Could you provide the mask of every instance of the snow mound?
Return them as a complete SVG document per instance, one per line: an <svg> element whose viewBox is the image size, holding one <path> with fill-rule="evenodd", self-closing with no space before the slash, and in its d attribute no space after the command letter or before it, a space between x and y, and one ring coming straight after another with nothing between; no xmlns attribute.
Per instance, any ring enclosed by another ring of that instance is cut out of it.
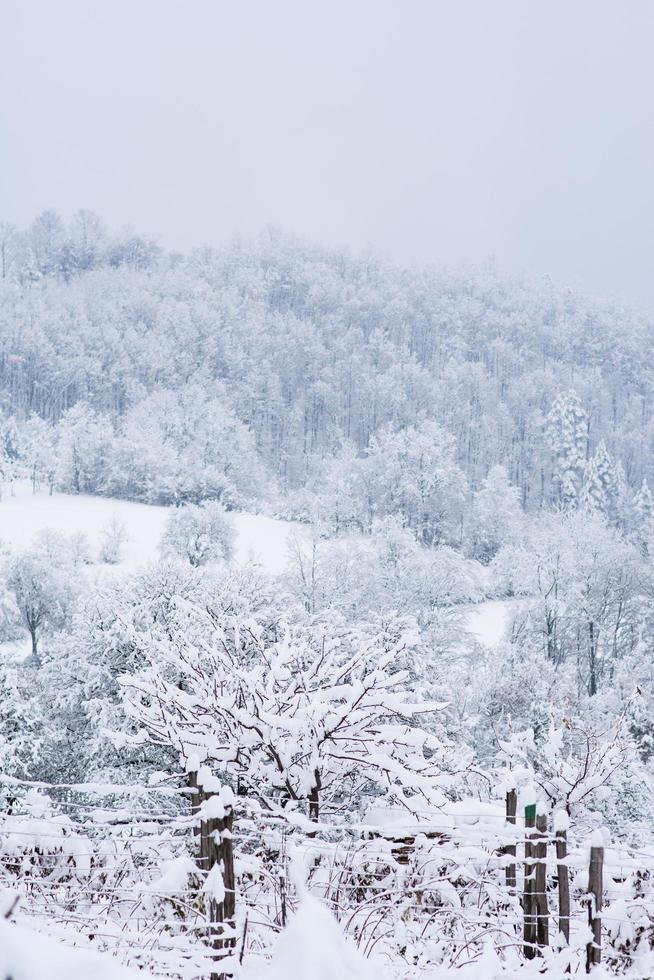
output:
<svg viewBox="0 0 654 980"><path fill-rule="evenodd" d="M279 938L276 944L272 961L269 967L256 975L256 980L380 980L379 970L374 970L344 934L331 913L314 897L305 894L297 912Z"/></svg>
<svg viewBox="0 0 654 980"><path fill-rule="evenodd" d="M0 921L0 977L15 980L152 980L151 975L121 967L110 955L72 948L19 926Z"/></svg>

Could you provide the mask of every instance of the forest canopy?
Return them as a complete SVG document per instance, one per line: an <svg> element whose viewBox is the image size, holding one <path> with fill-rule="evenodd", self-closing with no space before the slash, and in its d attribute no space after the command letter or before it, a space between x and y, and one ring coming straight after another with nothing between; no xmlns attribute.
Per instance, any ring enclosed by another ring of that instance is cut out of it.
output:
<svg viewBox="0 0 654 980"><path fill-rule="evenodd" d="M651 477L653 362L648 338L652 321L644 314L616 303L593 300L550 282L500 276L492 267L454 270L397 267L372 254L357 255L312 245L272 229L251 241L236 238L228 248L169 254L135 232L109 233L100 217L82 210L67 225L55 211L45 211L22 232L3 224L0 230L0 379L6 415L24 422L36 416L69 432L82 418L89 435L101 447L85 474L61 477L71 489L157 500L222 498L227 505L263 498L300 515L303 504L296 492L334 476L344 459L365 457L409 428L422 433L430 421L441 427L440 446L450 439L449 465L456 466L471 489L477 491L495 463L503 463L525 509L535 511L562 498L546 420L558 395L575 393L584 417L583 455L589 458L602 443L632 489ZM11 433L6 432L6 455L12 456ZM192 473L200 457L203 473Z"/></svg>

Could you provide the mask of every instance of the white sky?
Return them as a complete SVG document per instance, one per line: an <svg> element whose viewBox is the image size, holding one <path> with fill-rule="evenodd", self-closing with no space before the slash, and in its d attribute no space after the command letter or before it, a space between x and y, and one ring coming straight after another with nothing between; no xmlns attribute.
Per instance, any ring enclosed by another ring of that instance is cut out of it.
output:
<svg viewBox="0 0 654 980"><path fill-rule="evenodd" d="M654 306L654 2L650 0L224 0L0 0L0 217L24 225L42 208L53 205L67 217L81 205L98 211L112 227L129 223L174 248L226 241L233 232L254 233L270 222L317 240L359 248L370 245L400 260L478 262L494 256L501 269L551 274L558 281Z"/></svg>

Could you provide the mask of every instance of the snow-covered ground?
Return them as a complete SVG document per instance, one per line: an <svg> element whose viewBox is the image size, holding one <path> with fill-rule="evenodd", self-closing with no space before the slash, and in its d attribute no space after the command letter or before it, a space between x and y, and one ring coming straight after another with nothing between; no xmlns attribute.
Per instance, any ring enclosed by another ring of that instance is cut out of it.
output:
<svg viewBox="0 0 654 980"><path fill-rule="evenodd" d="M103 497L54 493L51 497L45 490L34 494L28 481L15 484L13 496L6 489L0 504L0 542L12 550L29 547L38 532L46 528L69 535L81 532L87 537L92 556L96 556L100 546L103 529L115 518L125 525L127 535L121 566L128 570L155 559L169 508ZM302 534L302 526L290 522L248 513L236 513L232 515L237 534L236 560L242 563L253 560L273 574L282 573L287 560L287 539L292 532Z"/></svg>
<svg viewBox="0 0 654 980"><path fill-rule="evenodd" d="M9 980L148 980L150 974L122 967L108 954L76 949L26 928L0 921L0 976Z"/></svg>
<svg viewBox="0 0 654 980"><path fill-rule="evenodd" d="M69 535L80 533L86 535L92 557L97 558L104 529L114 518L124 524L127 536L119 568L128 571L156 559L169 508L104 497L58 493L50 495L45 491L33 493L28 481L15 484L13 494L6 490L0 502L0 545L12 550L27 548L42 529L48 529ZM256 562L273 575L282 574L288 560L290 536L308 534L307 529L299 523L237 511L231 515L237 533L235 555L239 563ZM470 605L463 618L464 628L484 647L494 649L504 640L510 628L512 615L515 610L515 600L492 600Z"/></svg>
<svg viewBox="0 0 654 980"><path fill-rule="evenodd" d="M491 649L497 648L506 638L510 630L512 619L516 611L516 600L488 600L469 606L464 618L465 630L474 636L482 646Z"/></svg>

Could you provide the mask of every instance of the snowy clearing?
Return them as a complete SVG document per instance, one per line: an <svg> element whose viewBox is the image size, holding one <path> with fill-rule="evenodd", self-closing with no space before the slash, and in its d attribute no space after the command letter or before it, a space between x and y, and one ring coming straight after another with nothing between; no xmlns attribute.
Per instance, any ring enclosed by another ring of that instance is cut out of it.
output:
<svg viewBox="0 0 654 980"><path fill-rule="evenodd" d="M488 600L470 606L464 618L465 628L483 646L490 649L496 649L507 637L516 608L516 600Z"/></svg>
<svg viewBox="0 0 654 980"><path fill-rule="evenodd" d="M45 529L68 535L83 534L87 538L93 559L97 561L103 530L111 522L115 520L125 525L127 538L122 550L122 559L116 567L125 571L131 571L159 557L159 543L170 508L100 496L67 494L58 492L49 495L45 490L34 493L28 480L15 483L12 494L6 490L0 502L0 545L12 551L29 547L38 533ZM235 559L239 564L256 563L271 575L281 575L287 566L290 540L295 535L302 537L308 535L308 529L299 523L245 512L234 512L229 515L236 529ZM489 600L469 605L463 616L463 628L485 648L496 649L507 637L516 600ZM27 653L28 645L26 640L16 645L16 652ZM5 652L14 645L4 644Z"/></svg>
<svg viewBox="0 0 654 980"><path fill-rule="evenodd" d="M15 485L13 494L6 491L0 503L0 543L12 550L28 548L37 533L45 528L69 535L81 533L87 537L93 557L97 556L103 530L114 518L125 525L127 536L120 567L130 570L157 558L159 543L170 508L104 497L58 493L48 495L47 490L33 494L29 481L21 481ZM272 574L280 574L284 569L287 559L287 539L292 532L303 534L302 525L256 514L235 512L231 515L237 534L235 557L239 563L256 562Z"/></svg>

